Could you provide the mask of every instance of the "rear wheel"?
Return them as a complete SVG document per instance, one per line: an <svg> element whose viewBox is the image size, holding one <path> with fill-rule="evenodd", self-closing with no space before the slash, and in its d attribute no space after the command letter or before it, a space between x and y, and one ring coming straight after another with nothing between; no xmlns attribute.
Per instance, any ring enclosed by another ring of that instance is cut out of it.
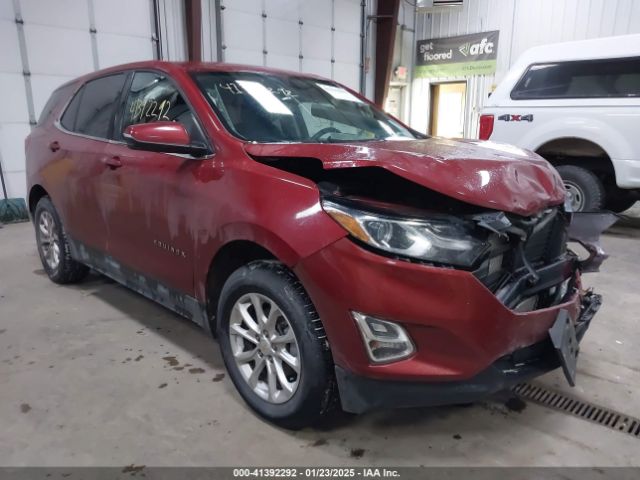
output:
<svg viewBox="0 0 640 480"><path fill-rule="evenodd" d="M297 278L282 264L272 261L256 261L235 271L229 278L222 289L218 311L218 333L222 354L231 379L247 404L264 418L284 427L295 429L315 424L321 418L327 415L335 404L333 365L321 322L312 303Z"/></svg>
<svg viewBox="0 0 640 480"><path fill-rule="evenodd" d="M572 165L563 165L556 167L562 178L566 189L569 201L573 211L598 211L603 209L605 198L605 192L603 184L599 178L592 172L584 168Z"/></svg>
<svg viewBox="0 0 640 480"><path fill-rule="evenodd" d="M67 237L58 214L49 197L45 196L39 200L35 210L34 217L38 250L43 267L49 277L53 282L63 284L78 282L86 276L89 270L86 266L74 260L71 255Z"/></svg>

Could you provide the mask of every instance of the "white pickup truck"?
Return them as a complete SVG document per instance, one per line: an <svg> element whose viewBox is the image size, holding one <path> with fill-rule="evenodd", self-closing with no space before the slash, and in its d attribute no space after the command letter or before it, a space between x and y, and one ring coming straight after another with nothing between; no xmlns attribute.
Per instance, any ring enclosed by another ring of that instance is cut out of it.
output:
<svg viewBox="0 0 640 480"><path fill-rule="evenodd" d="M533 48L523 53L488 100L481 114L479 134L480 139L508 143L537 152L555 166L564 180L574 211L587 211L605 209L620 212L630 207L640 196L640 34L547 45Z"/></svg>

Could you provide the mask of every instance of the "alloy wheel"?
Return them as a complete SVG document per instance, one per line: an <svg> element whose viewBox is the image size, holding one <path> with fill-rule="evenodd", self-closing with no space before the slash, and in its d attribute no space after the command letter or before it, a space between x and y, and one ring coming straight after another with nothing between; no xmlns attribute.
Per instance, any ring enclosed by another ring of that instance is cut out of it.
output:
<svg viewBox="0 0 640 480"><path fill-rule="evenodd" d="M55 219L51 213L45 210L40 215L38 224L39 234L39 247L44 258L51 271L57 269L60 263L60 240L57 231Z"/></svg>
<svg viewBox="0 0 640 480"><path fill-rule="evenodd" d="M299 385L301 373L301 358L298 343L292 326L284 313L276 303L265 295L254 293L250 293L242 296L237 300L232 309L229 326L229 333L231 348L235 363L243 378L256 395L268 402L278 404L288 401L295 393Z"/></svg>

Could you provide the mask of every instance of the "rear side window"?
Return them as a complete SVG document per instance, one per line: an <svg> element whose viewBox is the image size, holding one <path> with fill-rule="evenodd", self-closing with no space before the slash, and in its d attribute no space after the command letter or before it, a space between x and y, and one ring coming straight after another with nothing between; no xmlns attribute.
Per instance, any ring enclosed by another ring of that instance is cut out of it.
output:
<svg viewBox="0 0 640 480"><path fill-rule="evenodd" d="M60 103L64 102L68 97L73 89L73 85L71 84L59 88L54 91L45 105L38 119L38 125L42 125L51 115L54 110L60 106Z"/></svg>
<svg viewBox="0 0 640 480"><path fill-rule="evenodd" d="M76 94L70 103L61 120L62 127L74 132L98 138L109 138L113 116L118 104L126 78L126 74L122 73L101 78L87 82Z"/></svg>
<svg viewBox="0 0 640 480"><path fill-rule="evenodd" d="M531 65L512 91L510 96L514 100L537 99L588 98L609 98L632 97L640 96L640 56L630 58L610 59L537 64Z"/></svg>

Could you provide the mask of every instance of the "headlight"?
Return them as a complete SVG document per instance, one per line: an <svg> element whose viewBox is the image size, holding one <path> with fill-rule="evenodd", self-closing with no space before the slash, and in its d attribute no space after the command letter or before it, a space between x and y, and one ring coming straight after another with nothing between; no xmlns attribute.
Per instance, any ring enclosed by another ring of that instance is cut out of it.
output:
<svg viewBox="0 0 640 480"><path fill-rule="evenodd" d="M471 267L486 250L490 244L478 235L474 235L469 226L459 219L444 216L427 219L416 219L391 216L362 210L353 206L348 206L323 198L322 205L324 210L350 233L355 238L373 247L402 256L438 263L467 267Z"/></svg>

